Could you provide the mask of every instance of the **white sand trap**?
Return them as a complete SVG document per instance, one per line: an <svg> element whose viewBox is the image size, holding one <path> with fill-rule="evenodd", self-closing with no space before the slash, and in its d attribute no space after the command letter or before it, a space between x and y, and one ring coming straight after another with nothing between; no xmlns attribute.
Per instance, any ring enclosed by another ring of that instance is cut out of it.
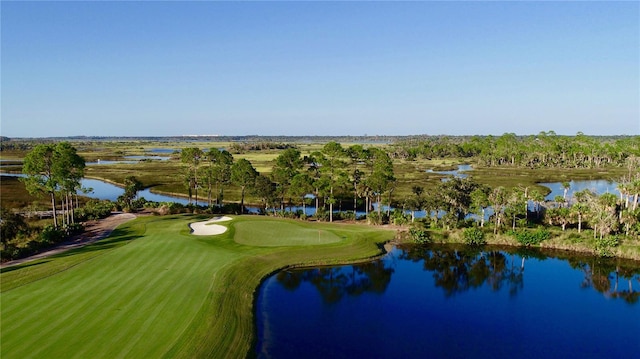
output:
<svg viewBox="0 0 640 359"><path fill-rule="evenodd" d="M228 221L232 220L232 218L225 216L221 217L215 217L209 220L201 222L196 222L189 225L192 230L191 234L196 235L201 235L205 236L210 235L216 235L224 233L227 229L227 227L213 223Z"/></svg>

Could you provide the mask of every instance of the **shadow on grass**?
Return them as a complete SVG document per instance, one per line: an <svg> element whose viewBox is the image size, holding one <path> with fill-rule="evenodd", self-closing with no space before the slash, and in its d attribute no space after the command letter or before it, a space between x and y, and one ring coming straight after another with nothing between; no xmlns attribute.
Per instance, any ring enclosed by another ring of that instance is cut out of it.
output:
<svg viewBox="0 0 640 359"><path fill-rule="evenodd" d="M43 260L34 260L34 261L8 267L3 267L5 268L0 269L0 273L4 273L9 272L16 270L39 265L44 264L50 261L50 259L45 259Z"/></svg>
<svg viewBox="0 0 640 359"><path fill-rule="evenodd" d="M87 253L112 249L131 241L142 236L137 230L130 228L126 228L124 229L116 229L106 238L85 246L84 246L53 255L49 258L62 258L74 255Z"/></svg>
<svg viewBox="0 0 640 359"><path fill-rule="evenodd" d="M45 258L33 260L28 262L7 267L1 269L0 273L4 273L48 263L53 259L62 258L106 250L112 249L129 242L134 239L139 238L144 234L144 225L141 232L136 226L120 229L116 229L106 238L102 239L90 244L75 248L70 249L60 253L54 254Z"/></svg>

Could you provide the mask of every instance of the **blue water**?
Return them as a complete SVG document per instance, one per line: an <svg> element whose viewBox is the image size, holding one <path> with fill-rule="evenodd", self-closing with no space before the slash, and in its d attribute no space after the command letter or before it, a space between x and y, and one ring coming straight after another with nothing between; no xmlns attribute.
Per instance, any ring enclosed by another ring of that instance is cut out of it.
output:
<svg viewBox="0 0 640 359"><path fill-rule="evenodd" d="M469 174L462 173L466 171L470 171L473 169L471 165L465 164L463 165L458 165L458 167L456 170L444 171L435 171L431 169L430 169L425 172L432 173L441 174L458 178L467 178ZM448 180L448 178L443 178L443 182L444 181Z"/></svg>
<svg viewBox="0 0 640 359"><path fill-rule="evenodd" d="M620 194L617 188L617 183L612 181L602 180L585 180L581 181L570 181L570 186L567 192L567 200L570 200L573 196L575 192L581 191L586 189L590 190L599 195L606 193L612 193L618 196ZM551 189L551 193L546 196L546 200L554 200L556 196L564 196L564 189L561 182L556 182L552 183L538 183Z"/></svg>
<svg viewBox="0 0 640 359"><path fill-rule="evenodd" d="M265 280L261 286L256 306L258 338L255 354L261 358L554 358L623 358L636 357L640 350L640 264L636 263L629 268L618 265L619 273L615 273L616 265L587 257L570 261L537 254L533 257L503 252L466 252L447 249L429 249L415 246L406 250L396 249L382 259L361 265L283 271Z"/></svg>

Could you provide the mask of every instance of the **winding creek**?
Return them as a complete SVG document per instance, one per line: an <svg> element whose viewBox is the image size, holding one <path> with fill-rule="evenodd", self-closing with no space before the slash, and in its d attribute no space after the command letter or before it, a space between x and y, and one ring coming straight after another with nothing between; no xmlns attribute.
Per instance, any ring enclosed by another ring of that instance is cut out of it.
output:
<svg viewBox="0 0 640 359"><path fill-rule="evenodd" d="M551 252L440 247L407 246L394 249L381 259L357 265L284 270L266 279L260 287L256 307L258 338L253 354L260 358L579 358L634 358L640 351L640 268L638 264Z"/></svg>
<svg viewBox="0 0 640 359"><path fill-rule="evenodd" d="M87 196L98 199L115 201L124 191L122 188L98 179L83 179L81 183L83 188L91 189ZM604 180L585 180L581 181L571 181L567 196L568 199L576 192L585 189L589 189L599 195L605 193L612 193L619 195L617 188L617 183ZM175 202L185 205L189 203L188 198L154 193L148 188L138 192L138 197L144 197L147 201L164 202ZM457 170L445 171L438 171L428 170L428 172L463 178L467 176L466 172L474 170L470 165L459 165ZM561 182L554 182L552 183L541 183L539 184L548 187L551 191L545 199L551 201L557 196L563 196L564 190ZM169 157L157 156L131 156L124 161L130 161L136 164L139 160L150 159L163 161L169 159ZM315 207L311 206L306 206L306 213L309 217L315 213ZM423 217L426 215L425 211L416 211L415 214L417 218ZM248 206L248 210L254 213L258 213L258 208L254 207ZM23 176L19 174L0 173L0 176ZM303 208L295 206L286 208L296 211ZM199 200L197 204L206 205L206 201ZM100 165L97 161L91 165ZM358 212L358 215L364 215L364 212ZM111 161L103 161L100 163L104 164ZM445 177L444 180L451 177Z"/></svg>

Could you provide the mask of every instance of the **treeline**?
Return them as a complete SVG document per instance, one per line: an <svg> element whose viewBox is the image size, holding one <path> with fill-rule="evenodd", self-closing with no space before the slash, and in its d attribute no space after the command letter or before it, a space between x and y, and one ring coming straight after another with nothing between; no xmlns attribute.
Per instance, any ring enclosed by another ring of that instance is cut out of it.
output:
<svg viewBox="0 0 640 359"><path fill-rule="evenodd" d="M258 141L260 142L252 142L232 143L229 147L229 152L236 154L241 154L252 151L275 150L282 150L290 148L295 148L296 146L288 143L278 142Z"/></svg>
<svg viewBox="0 0 640 359"><path fill-rule="evenodd" d="M589 136L580 133L575 136L560 136L551 131L529 136L517 136L510 132L498 137L491 136L453 137L444 136L410 139L398 142L391 147L391 157L407 160L441 158L464 158L475 164L492 167L499 166L512 166L534 168L548 167L567 168L598 168L606 166L623 166L629 157L640 157L640 136L599 137Z"/></svg>
<svg viewBox="0 0 640 359"><path fill-rule="evenodd" d="M304 207L315 201L316 213L327 212L329 222L333 220L334 205L339 204L350 194L353 199L353 209L363 205L367 214L375 200L380 204L382 196L386 193L390 195L395 187L395 180L392 161L387 152L375 147L365 148L359 144L344 148L338 142L329 142L319 151L303 157L298 149L294 147L286 148L276 159L272 170L269 175L259 173L247 159L235 160L229 151L213 148L208 151L204 151L198 148L184 148L181 152L181 160L185 165L183 174L184 182L190 198L195 195L197 203L198 193L205 192L210 206L214 204L213 200L215 196L215 205L222 205L225 187L233 185L241 189L240 203L243 208L245 196L248 192L262 202L264 212L270 208L275 211L279 208L282 213L286 205L292 203Z"/></svg>

